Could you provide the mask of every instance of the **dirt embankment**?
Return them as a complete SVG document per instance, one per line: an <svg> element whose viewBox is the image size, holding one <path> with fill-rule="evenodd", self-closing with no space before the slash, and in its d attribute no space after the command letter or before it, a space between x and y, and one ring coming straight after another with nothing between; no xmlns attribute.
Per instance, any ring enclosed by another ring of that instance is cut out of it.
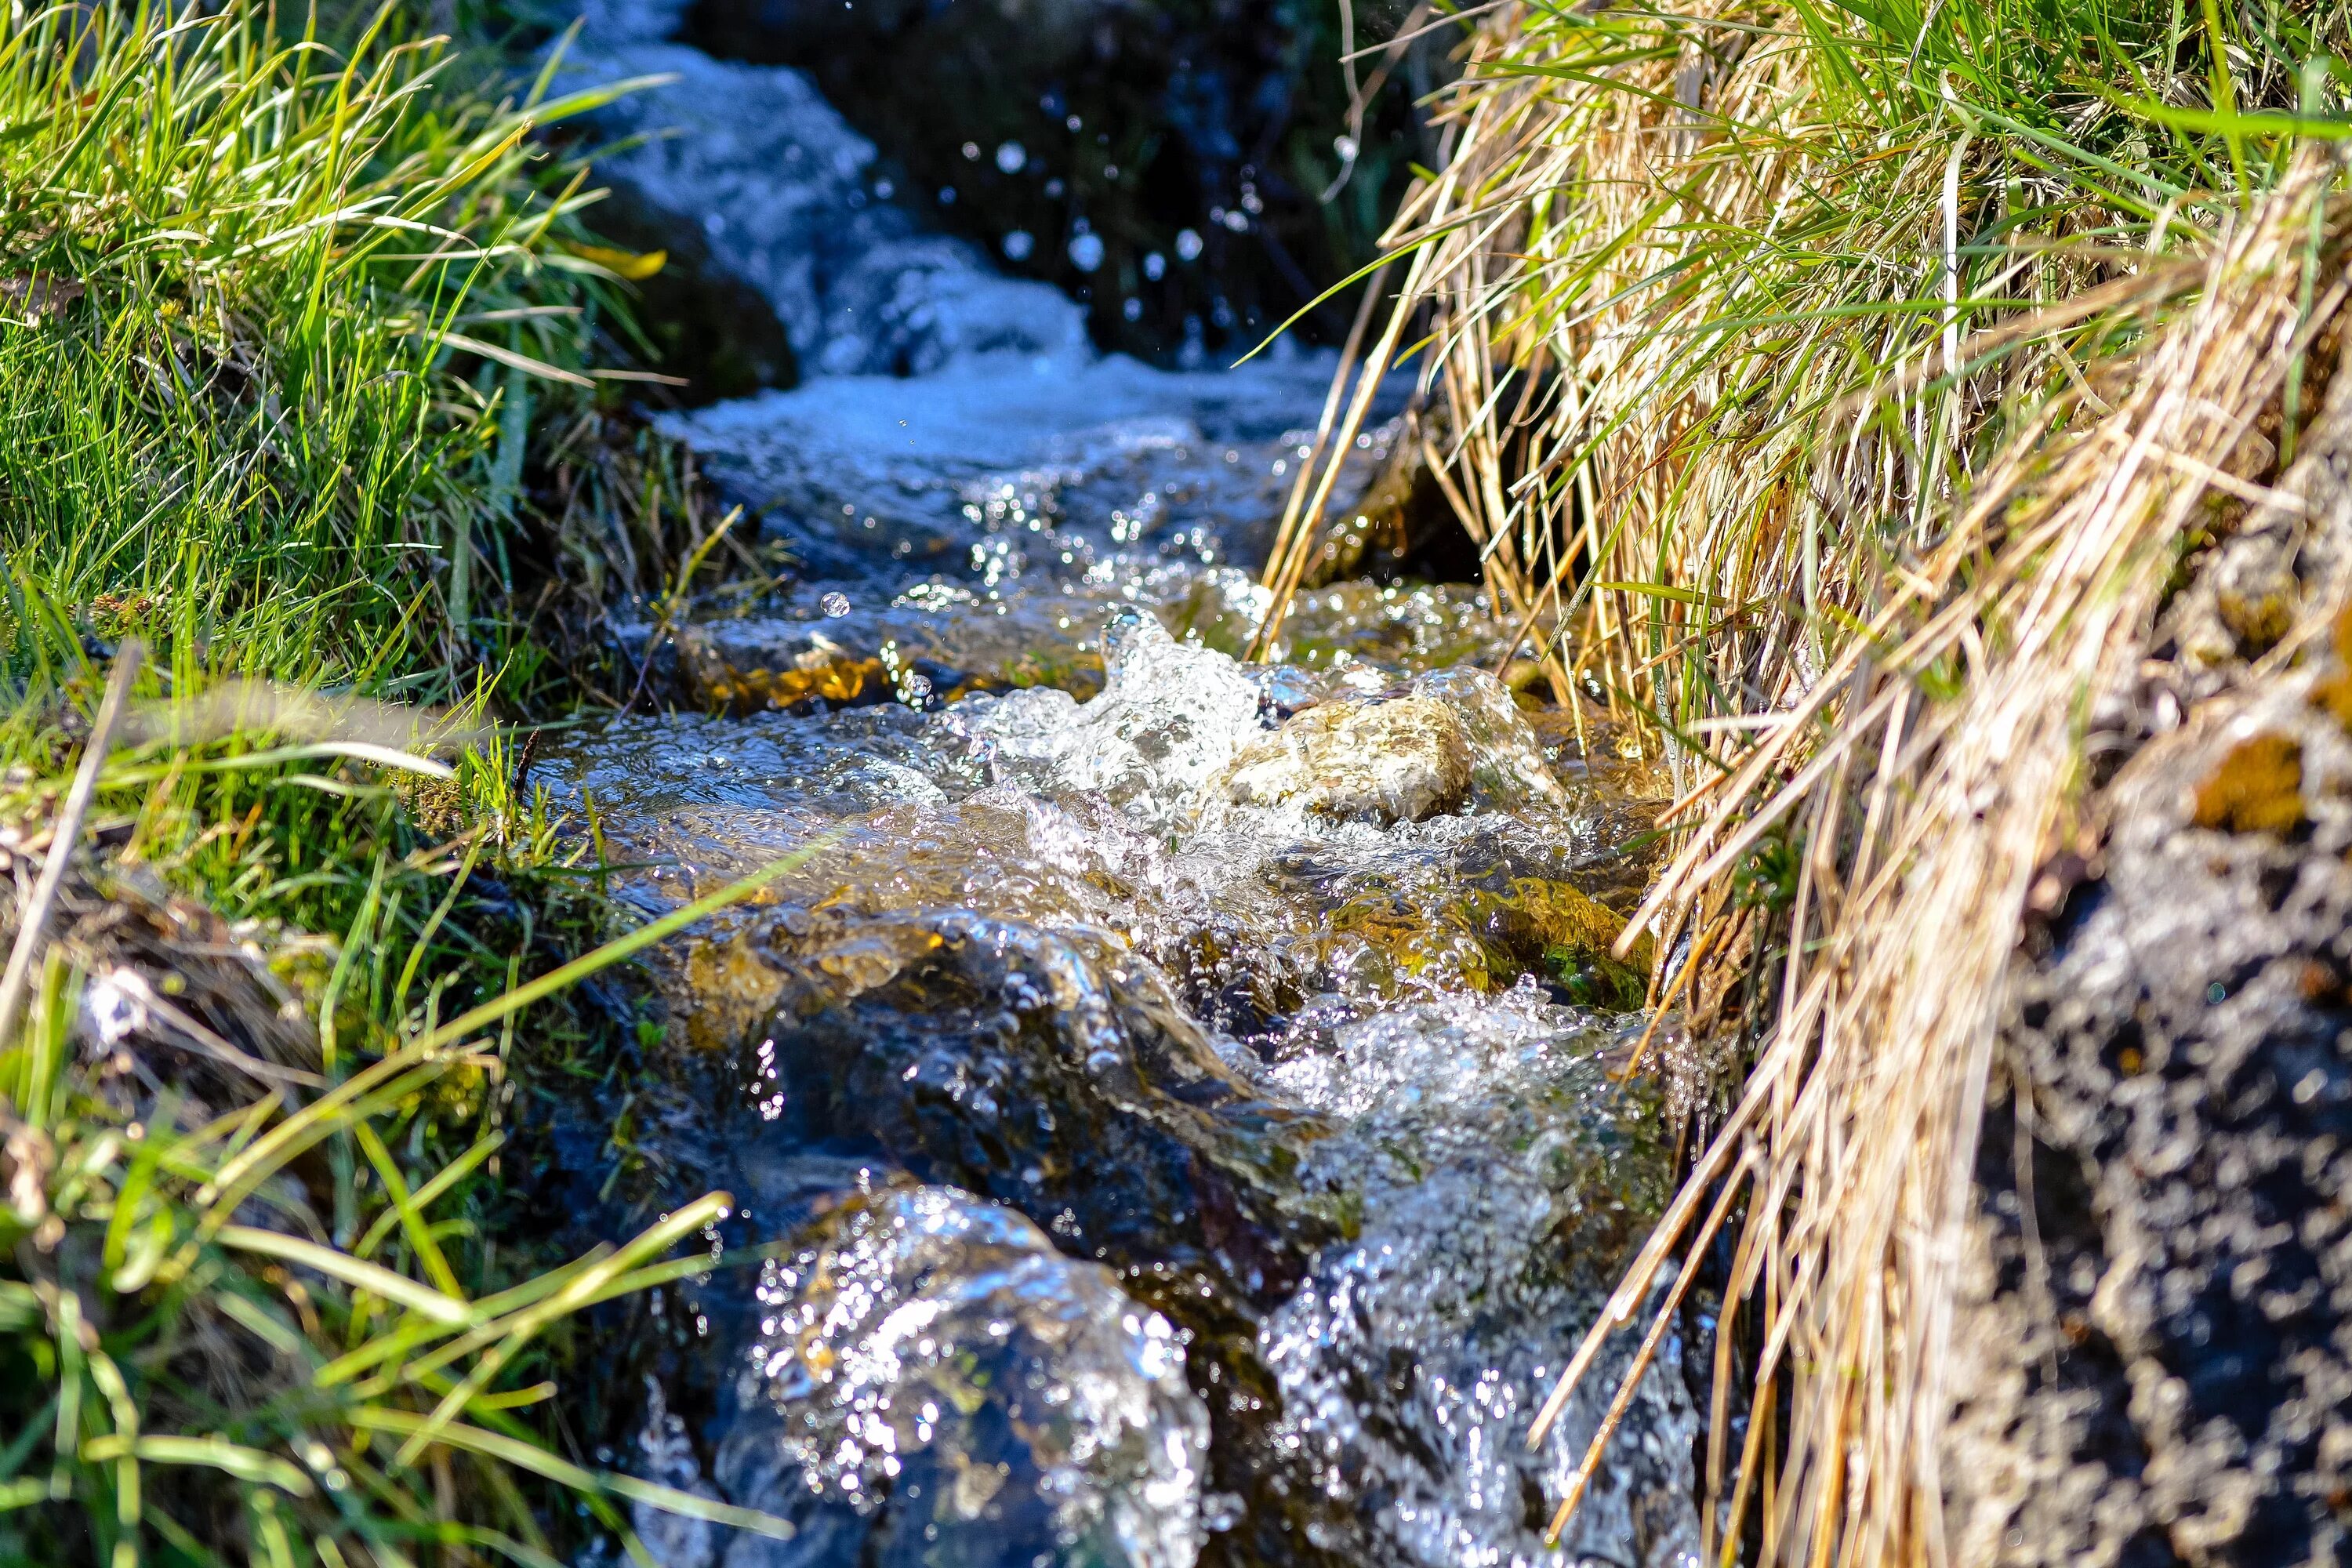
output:
<svg viewBox="0 0 2352 1568"><path fill-rule="evenodd" d="M2093 783L2082 829L2042 869L2000 1029L1994 1098L1980 1145L1969 1293L1953 1339L1964 1401L1944 1447L1948 1539L1954 1561L1981 1564L2333 1564L2352 1548L2352 379L2339 376L2297 459L2226 540L2196 561L2129 692L2090 717Z"/></svg>

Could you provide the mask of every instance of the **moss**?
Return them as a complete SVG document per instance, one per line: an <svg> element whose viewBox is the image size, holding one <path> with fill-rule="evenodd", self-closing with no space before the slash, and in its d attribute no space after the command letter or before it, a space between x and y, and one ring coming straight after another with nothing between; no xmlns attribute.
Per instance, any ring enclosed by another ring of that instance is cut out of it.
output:
<svg viewBox="0 0 2352 1568"><path fill-rule="evenodd" d="M2200 827L2237 833L2287 833L2305 823L2306 816L2302 793L2302 750L2299 742L2286 735L2266 731L2235 744L2195 788L2194 821Z"/></svg>
<svg viewBox="0 0 2352 1568"><path fill-rule="evenodd" d="M2313 686L2311 703L2330 712L2341 725L2352 730L2352 602L2347 604L2333 622L2332 637L2335 668Z"/></svg>
<svg viewBox="0 0 2352 1568"><path fill-rule="evenodd" d="M880 659L843 655L814 658L802 667L772 671L762 668L743 671L723 667L699 682L706 699L715 706L736 712L756 711L766 707L791 710L818 698L842 707L881 700L889 695Z"/></svg>
<svg viewBox="0 0 2352 1568"><path fill-rule="evenodd" d="M1507 895L1480 894L1475 904L1481 930L1503 957L1547 976L1582 1005L1633 1009L1644 1001L1652 945L1644 934L1625 961L1615 958L1611 950L1624 928L1624 919L1569 883L1523 877L1513 880Z"/></svg>
<svg viewBox="0 0 2352 1568"><path fill-rule="evenodd" d="M2225 590L2219 595L2217 608L2221 618L2237 638L2244 657L2253 658L2275 646L2293 627L2294 605L2288 595L2272 591L2251 596Z"/></svg>

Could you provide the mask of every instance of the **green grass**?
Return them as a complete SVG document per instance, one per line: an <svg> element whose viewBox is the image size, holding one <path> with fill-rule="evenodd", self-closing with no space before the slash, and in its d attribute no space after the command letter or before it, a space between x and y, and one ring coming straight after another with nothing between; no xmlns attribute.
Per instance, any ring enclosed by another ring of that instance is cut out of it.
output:
<svg viewBox="0 0 2352 1568"><path fill-rule="evenodd" d="M0 1563L250 1563L274 1568L562 1561L584 1530L625 1531L632 1501L713 1514L713 1506L583 1467L550 1422L578 1310L709 1264L722 1194L678 1208L620 1246L568 1260L516 1234L517 1087L611 1070L657 1024L618 964L677 921L624 934L574 835L516 785L517 738L491 723L613 684L562 632L563 615L691 554L697 520L675 456L627 424L609 386L619 268L578 219L594 192L530 133L595 101L556 101L424 34L400 6L331 24L233 0L205 15L125 5L13 13L0 52L0 843L19 891L0 942L16 942L31 878L58 852L73 856L0 1060ZM137 647L147 655L79 830L50 843L108 680ZM96 1031L108 1005L146 1019L110 1044ZM597 1006L570 997L591 976L609 987Z"/></svg>
<svg viewBox="0 0 2352 1568"><path fill-rule="evenodd" d="M13 666L39 677L55 633L26 600L44 600L105 637L135 630L172 651L175 676L205 668L454 697L474 670L530 657L502 609L524 542L518 511L534 429L593 400L592 326L613 282L576 222L586 171L550 164L529 133L595 102L444 90L456 59L441 42L405 36L396 6L378 15L339 51L244 2L211 17L131 7L61 8L26 19L0 49L0 546L16 563Z"/></svg>

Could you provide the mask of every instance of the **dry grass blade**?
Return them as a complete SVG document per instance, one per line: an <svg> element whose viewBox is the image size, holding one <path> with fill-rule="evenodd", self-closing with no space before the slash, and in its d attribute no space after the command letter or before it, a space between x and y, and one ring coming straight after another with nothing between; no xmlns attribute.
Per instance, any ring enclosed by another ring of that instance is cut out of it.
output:
<svg viewBox="0 0 2352 1568"><path fill-rule="evenodd" d="M134 641L126 644L118 657L79 767L52 829L51 846L40 875L18 922L18 931L4 975L0 975L0 1039L9 1038L23 1005L30 980L32 964L46 937L46 929L97 785L99 776L142 658L142 647Z"/></svg>

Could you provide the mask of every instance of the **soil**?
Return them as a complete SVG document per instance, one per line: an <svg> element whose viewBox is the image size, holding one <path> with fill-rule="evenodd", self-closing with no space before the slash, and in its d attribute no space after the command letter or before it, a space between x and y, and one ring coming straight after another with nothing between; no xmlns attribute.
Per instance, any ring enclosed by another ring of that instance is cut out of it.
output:
<svg viewBox="0 0 2352 1568"><path fill-rule="evenodd" d="M1966 1391L1943 1453L1948 1549L1965 1563L2167 1565L2338 1563L2352 1546L2352 869L2351 623L2344 567L2352 558L2352 402L2341 379L2295 463L2277 483L2305 504L2259 507L2193 566L2132 687L2095 711L2089 741L2095 784L2077 840L2049 858L2033 895L2036 913L2014 963L1980 1156L1969 1298L1956 1324L1953 1386Z"/></svg>

